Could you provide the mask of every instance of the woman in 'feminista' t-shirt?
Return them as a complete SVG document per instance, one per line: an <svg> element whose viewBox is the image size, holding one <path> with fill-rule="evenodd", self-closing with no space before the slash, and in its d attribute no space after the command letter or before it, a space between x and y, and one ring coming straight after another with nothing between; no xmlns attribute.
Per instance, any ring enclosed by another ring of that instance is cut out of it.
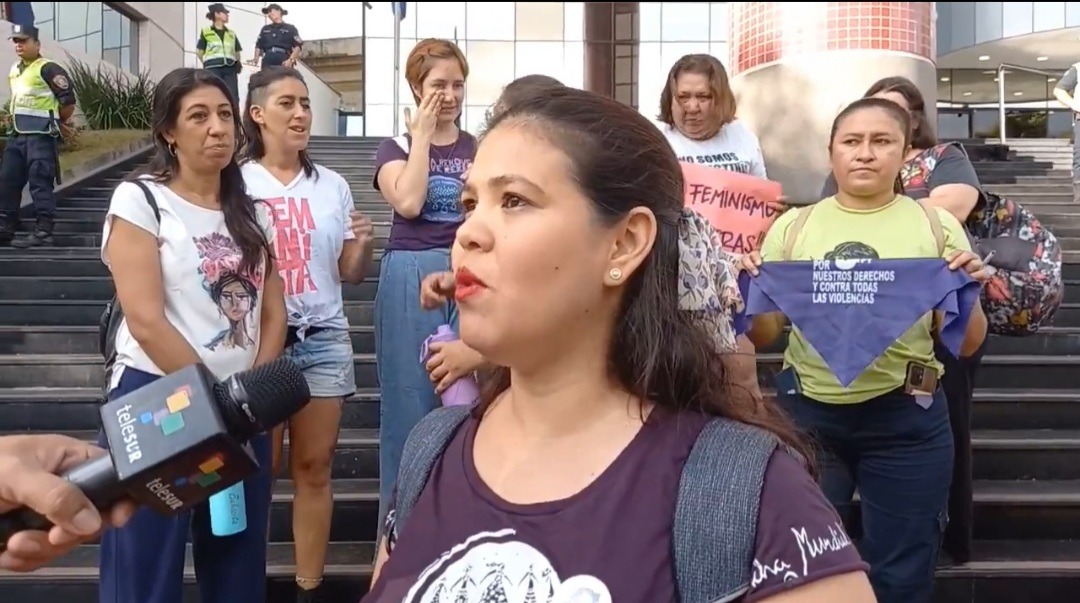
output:
<svg viewBox="0 0 1080 603"><path fill-rule="evenodd" d="M497 116L481 145L462 197L469 216L457 233L453 254L462 339L498 367L484 398L450 439L403 526L391 510L379 545L375 580L365 603L580 601L631 603L678 602L672 532L680 475L692 447L711 417L729 417L743 430L751 422L799 452L806 449L770 403L754 409L728 397L719 350L735 344L729 315L683 311L698 306L676 285L680 276L713 279L714 306L730 308L737 299L731 269L703 261L719 257L706 225L692 212L684 211L677 158L655 127L633 109L590 92L549 86ZM756 529L756 542L741 554L752 567L731 568L741 576L738 601L780 603L872 603L873 598L861 559L810 474L787 448L778 448L752 479L763 480L758 517L735 529ZM720 550L724 541L702 544Z"/></svg>
<svg viewBox="0 0 1080 603"><path fill-rule="evenodd" d="M306 152L312 120L308 88L301 74L294 69L280 66L262 69L251 77L243 122L247 141L242 169L249 194L264 201L272 208L275 226L277 268L283 281L288 320L284 354L301 369L310 390L311 402L274 431L275 474L282 453L284 430L288 428L290 448L288 462L295 489L292 508L296 565L297 603L315 603L324 595L323 574L332 512L331 467L338 438L343 400L356 390L349 324L344 310L342 283L359 284L363 279L372 257L372 224L356 210L348 183L339 174L313 162Z"/></svg>

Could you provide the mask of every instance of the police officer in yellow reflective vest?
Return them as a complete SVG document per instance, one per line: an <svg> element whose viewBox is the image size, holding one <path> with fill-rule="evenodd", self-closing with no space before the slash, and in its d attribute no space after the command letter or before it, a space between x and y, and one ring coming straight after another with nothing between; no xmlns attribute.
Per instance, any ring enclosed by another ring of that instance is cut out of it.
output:
<svg viewBox="0 0 1080 603"><path fill-rule="evenodd" d="M240 55L241 45L234 31L228 28L229 12L222 3L209 4L206 17L213 25L202 29L196 44L197 55L202 62L204 68L221 78L226 84L236 102L241 102L238 92L238 73L241 69Z"/></svg>
<svg viewBox="0 0 1080 603"><path fill-rule="evenodd" d="M14 25L11 37L20 60L9 72L10 100L10 133L0 165L0 246L10 244L17 247L31 247L51 245L56 207L53 185L59 183L59 145L62 130L66 130L75 107L76 100L69 75L59 64L40 56L40 44L37 27ZM32 230L24 238L14 239L19 223L19 212L23 189L28 183L36 222Z"/></svg>

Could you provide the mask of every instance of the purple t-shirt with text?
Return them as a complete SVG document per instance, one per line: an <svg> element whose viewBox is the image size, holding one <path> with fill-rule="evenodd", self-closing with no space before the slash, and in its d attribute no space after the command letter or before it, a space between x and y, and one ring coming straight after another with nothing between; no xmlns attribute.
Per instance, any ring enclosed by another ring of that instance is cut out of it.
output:
<svg viewBox="0 0 1080 603"><path fill-rule="evenodd" d="M470 134L462 130L456 142L450 145L431 145L429 152L429 171L427 195L419 216L410 220L395 212L386 251L405 250L415 251L452 247L458 225L465 219L461 199L464 173L471 167L478 141ZM379 191L378 176L381 167L393 161L407 161L412 137L406 135L382 140L376 152L374 187Z"/></svg>
<svg viewBox="0 0 1080 603"><path fill-rule="evenodd" d="M390 554L375 585L362 603L434 603L438 601L525 603L661 603L678 601L671 550L673 521L680 472L707 417L656 410L621 455L584 490L561 501L524 505L507 503L490 490L477 473L471 452L478 422L470 418L452 439L410 515L408 527L399 534L394 528L392 510L387 520ZM823 578L868 569L845 533L836 513L802 465L790 453L777 451L769 461L761 498L750 589L740 603L750 603Z"/></svg>

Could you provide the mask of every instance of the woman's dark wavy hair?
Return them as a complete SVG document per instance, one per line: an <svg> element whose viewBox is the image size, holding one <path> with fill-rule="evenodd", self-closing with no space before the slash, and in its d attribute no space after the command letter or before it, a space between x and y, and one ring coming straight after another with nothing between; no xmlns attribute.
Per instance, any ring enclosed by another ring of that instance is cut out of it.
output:
<svg viewBox="0 0 1080 603"><path fill-rule="evenodd" d="M748 405L731 397L722 356L712 335L688 313L679 310L678 295L679 264L679 221L684 205L684 182L678 158L658 128L631 107L600 95L568 87L545 87L496 115L491 131L503 126L532 128L567 156L572 178L591 203L596 221L611 226L641 205L653 211L658 225L655 243L647 258L627 282L609 351L608 365L615 380L641 400L650 400L663 407L721 416L763 428L809 459L811 453L791 423L772 401ZM510 382L508 369L502 368L486 375L477 413L480 417Z"/></svg>
<svg viewBox="0 0 1080 603"><path fill-rule="evenodd" d="M879 109L885 111L899 126L901 130L905 149L912 144L912 118L904 108L892 101L871 96L867 96L848 105L835 118L831 128L829 140L829 149L831 153L838 129L845 119L856 112L866 109ZM901 195L905 193L902 174L898 170L894 183L894 193Z"/></svg>
<svg viewBox="0 0 1080 603"><path fill-rule="evenodd" d="M178 68L165 75L155 88L152 106L152 131L154 148L150 163L146 169L136 174L134 178L149 175L151 180L160 184L168 184L176 178L181 167L179 156L173 153L165 137L166 132L176 127L183 99L192 92L203 87L214 87L230 100L237 145L243 144L243 136L236 102L222 79L204 69ZM235 156L221 172L219 200L228 232L242 252L239 270L244 273L254 273L262 261L274 257L256 214L255 202L247 193L241 170Z"/></svg>
<svg viewBox="0 0 1080 603"><path fill-rule="evenodd" d="M274 66L263 69L252 75L249 81L249 89L245 105L242 121L246 143L241 152L242 161L257 161L265 155L266 149L260 126L252 119L251 112L253 105L264 105L268 100L269 87L276 82L289 78L297 80L307 88L306 82L300 72L296 69L282 66ZM311 159L306 150L301 150L299 154L302 167L306 177L311 178L317 178L318 174L314 163Z"/></svg>
<svg viewBox="0 0 1080 603"><path fill-rule="evenodd" d="M918 87L910 80L903 77L896 76L881 79L874 83L867 91L864 96L871 97L881 93L895 92L901 95L905 100L910 111L910 126L911 130L910 143L914 149L923 150L931 148L938 144L935 131L926 114L925 102L922 94Z"/></svg>

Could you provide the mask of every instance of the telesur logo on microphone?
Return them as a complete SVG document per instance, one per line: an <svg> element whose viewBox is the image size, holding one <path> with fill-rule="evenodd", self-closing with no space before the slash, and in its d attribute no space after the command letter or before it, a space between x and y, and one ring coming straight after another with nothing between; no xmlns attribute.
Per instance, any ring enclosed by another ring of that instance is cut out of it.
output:
<svg viewBox="0 0 1080 603"><path fill-rule="evenodd" d="M184 428L185 424L182 412L190 406L190 387L185 386L180 388L173 394L167 398L165 407L154 413L148 412L142 413L139 418L140 422L145 425L152 423L160 427L164 435L169 436L178 432Z"/></svg>
<svg viewBox="0 0 1080 603"><path fill-rule="evenodd" d="M129 464L133 464L142 459L143 454L139 441L139 436L136 424L148 425L152 423L160 427L164 436L169 436L182 430L185 426L182 411L190 406L190 386L182 386L166 399L165 407L156 412L143 412L137 417L133 416L131 404L127 404L118 408L116 414L124 446L124 450L127 455Z"/></svg>
<svg viewBox="0 0 1080 603"><path fill-rule="evenodd" d="M166 398L164 407L154 412L146 411L134 416L131 405L125 405L117 409L117 417L129 464L133 464L144 457L139 441L138 424L148 426L152 424L161 429L162 434L167 437L182 431L185 427L183 411L190 407L191 387L186 385L180 387ZM189 476L179 477L173 480L171 484L157 477L146 484L147 489L173 510L183 507L183 502L172 492L171 487L195 486L209 488L221 479L219 472L225 465L223 455L214 454L198 465L198 471Z"/></svg>

